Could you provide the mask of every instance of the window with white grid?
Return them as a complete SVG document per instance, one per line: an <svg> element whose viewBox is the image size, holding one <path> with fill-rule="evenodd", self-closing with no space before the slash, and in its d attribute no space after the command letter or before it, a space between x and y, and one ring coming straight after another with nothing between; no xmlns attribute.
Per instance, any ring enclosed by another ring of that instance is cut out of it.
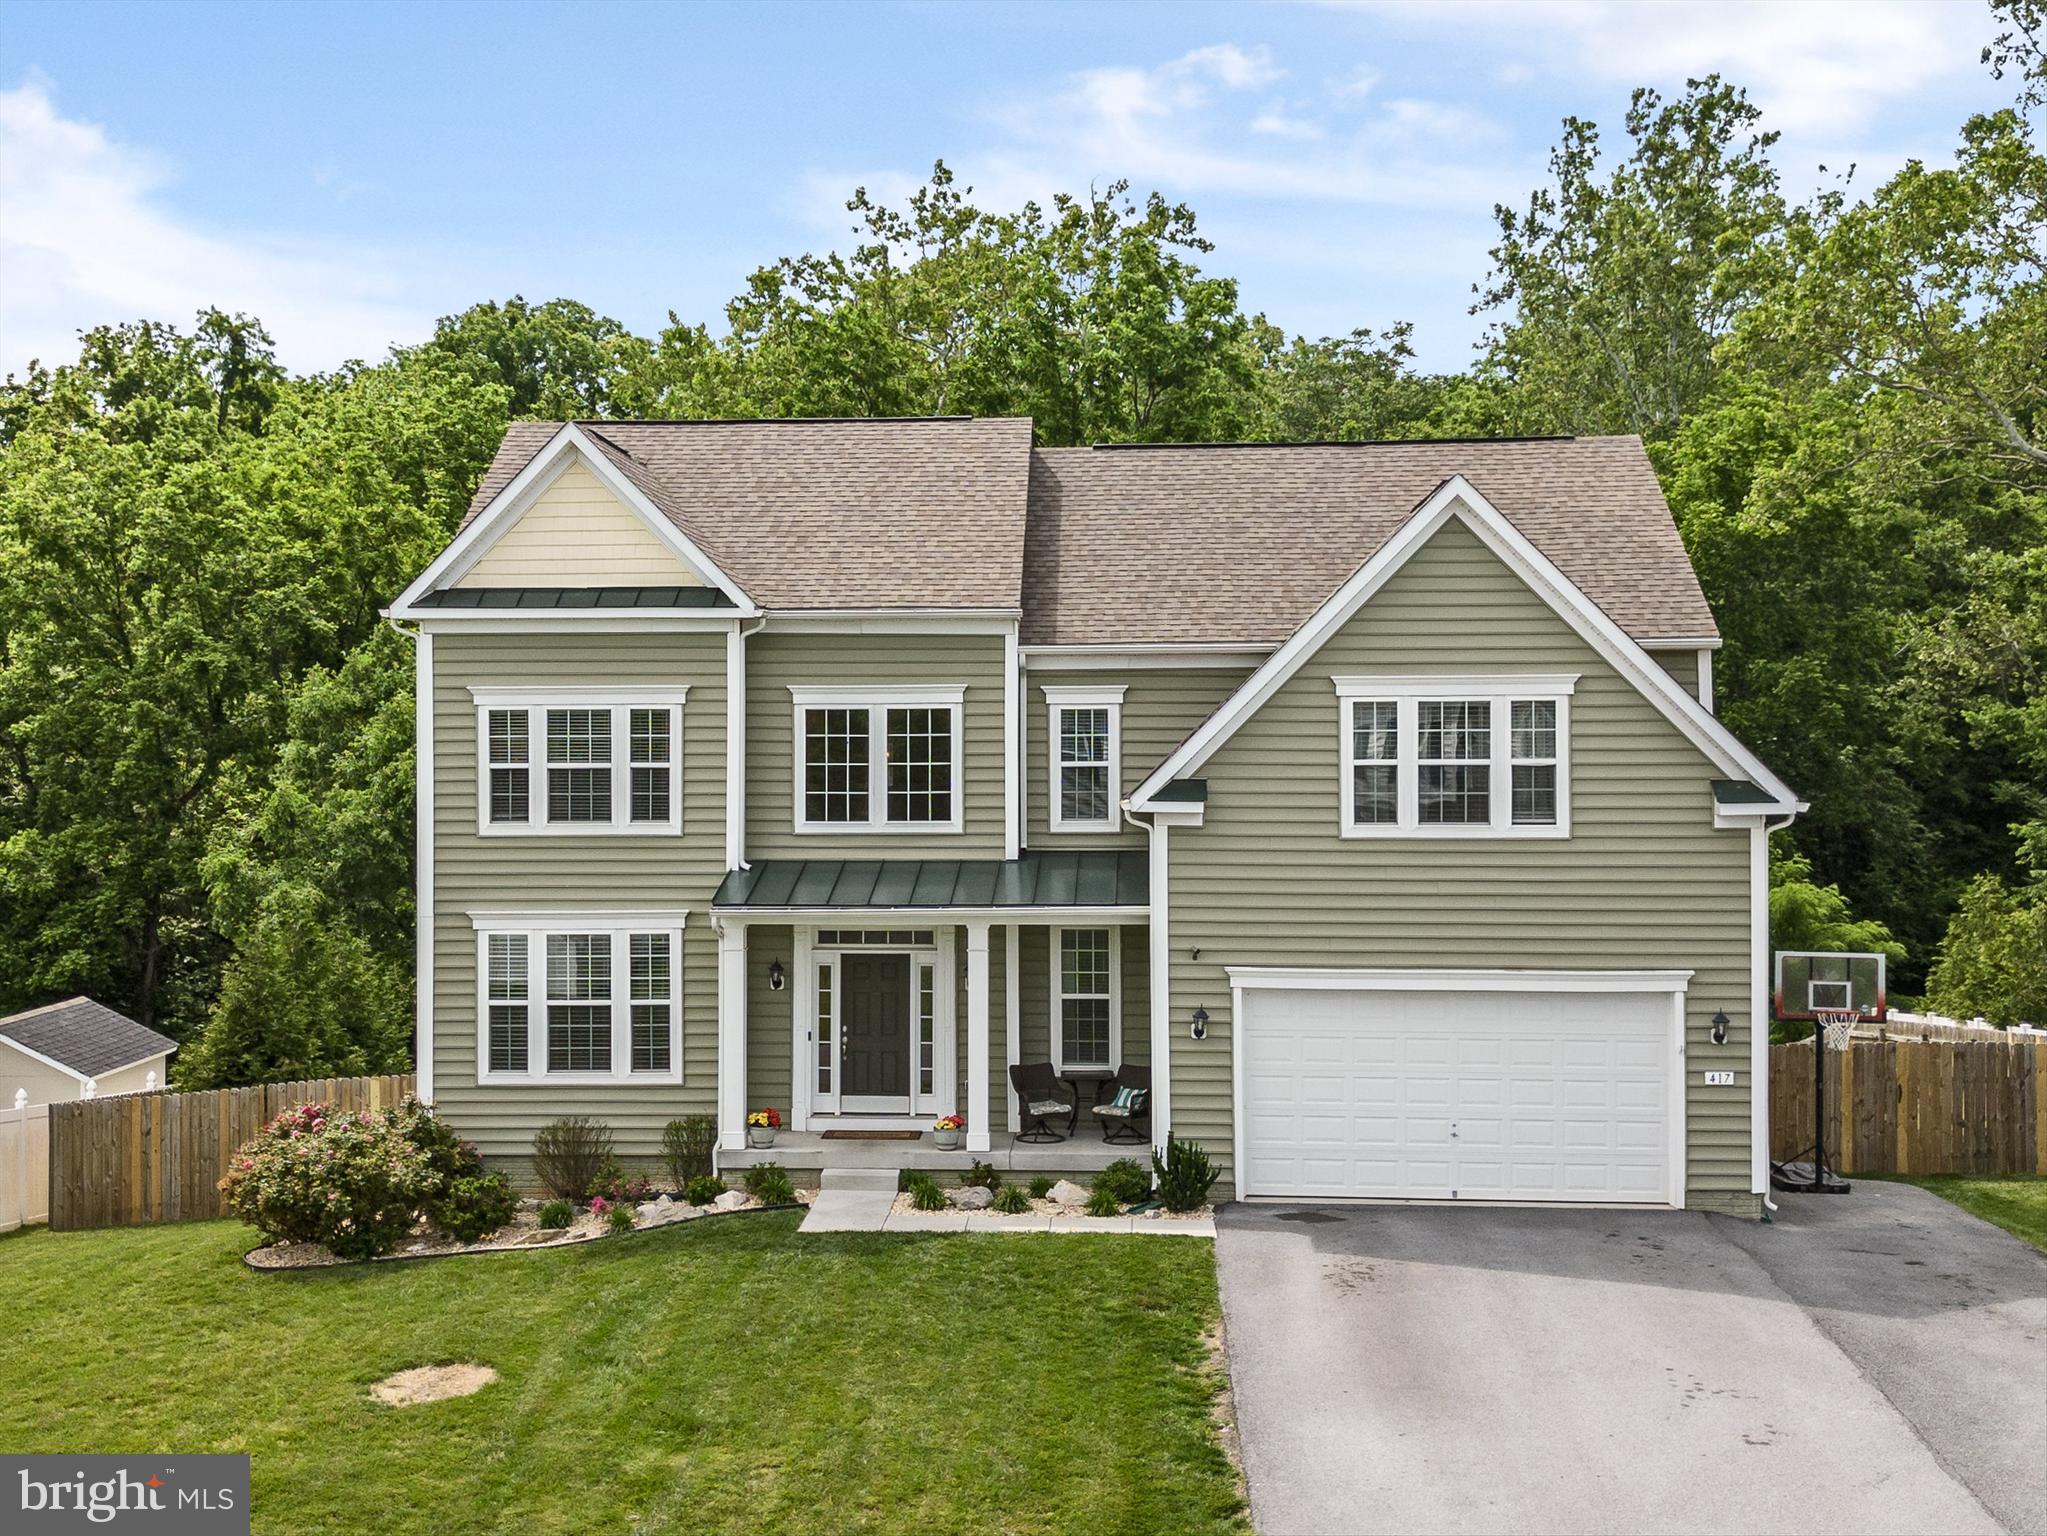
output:
<svg viewBox="0 0 2047 1536"><path fill-rule="evenodd" d="M1569 835L1569 708L1576 676L1512 675L1487 678L1363 676L1334 678L1340 710L1342 835L1349 837L1396 836L1564 837Z"/></svg>
<svg viewBox="0 0 2047 1536"><path fill-rule="evenodd" d="M1055 1066L1063 1070L1075 1067L1115 1068L1120 1050L1120 1021L1118 1015L1117 934L1111 928L1060 928L1053 930L1056 1026L1053 1033Z"/></svg>
<svg viewBox="0 0 2047 1536"><path fill-rule="evenodd" d="M682 914L645 913L605 921L605 914L540 916L477 914L473 919L478 931L478 1075L485 1082L540 1082L555 1079L681 1083Z"/></svg>
<svg viewBox="0 0 2047 1536"><path fill-rule="evenodd" d="M964 689L916 685L866 692L858 689L795 687L795 823L798 831L822 832L924 831L953 832L961 830L961 711Z"/></svg>
<svg viewBox="0 0 2047 1536"><path fill-rule="evenodd" d="M594 689L580 697L543 697L508 688L474 688L479 721L479 830L489 835L548 833L575 835L673 833L680 830L682 701L686 690Z"/></svg>
<svg viewBox="0 0 2047 1536"><path fill-rule="evenodd" d="M1049 826L1053 832L1117 831L1120 825L1120 730L1123 689L1049 685L1043 690L1048 704L1048 740L1050 749Z"/></svg>

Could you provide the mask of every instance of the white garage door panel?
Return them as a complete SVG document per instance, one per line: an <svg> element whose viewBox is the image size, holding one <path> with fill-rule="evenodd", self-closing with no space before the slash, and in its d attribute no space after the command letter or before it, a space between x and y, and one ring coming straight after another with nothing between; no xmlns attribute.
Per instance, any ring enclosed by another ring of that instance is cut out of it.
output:
<svg viewBox="0 0 2047 1536"><path fill-rule="evenodd" d="M1668 1202L1670 1195L1672 1000L1669 993L1251 988L1244 991L1241 1044L1245 1193L1313 1197Z"/></svg>

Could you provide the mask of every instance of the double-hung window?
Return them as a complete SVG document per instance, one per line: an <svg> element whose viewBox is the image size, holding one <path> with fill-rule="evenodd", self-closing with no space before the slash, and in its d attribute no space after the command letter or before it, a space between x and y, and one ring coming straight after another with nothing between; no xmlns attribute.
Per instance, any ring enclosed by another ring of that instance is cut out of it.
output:
<svg viewBox="0 0 2047 1536"><path fill-rule="evenodd" d="M1569 832L1568 717L1576 676L1520 675L1475 677L1447 676L1341 676L1334 678L1340 714L1340 832L1347 837L1400 836L1567 836Z"/></svg>
<svg viewBox="0 0 2047 1536"><path fill-rule="evenodd" d="M1117 831L1119 827L1120 779L1120 721L1124 688L1049 686L1043 689L1047 703L1050 760L1049 827L1053 832Z"/></svg>
<svg viewBox="0 0 2047 1536"><path fill-rule="evenodd" d="M794 815L797 830L810 832L919 831L956 832L962 828L962 724L964 688L947 685L900 685L883 689L793 686L796 771Z"/></svg>
<svg viewBox="0 0 2047 1536"><path fill-rule="evenodd" d="M1060 1070L1091 1067L1112 1070L1120 1064L1121 1048L1119 930L1106 928L1053 928L1052 935L1054 974L1056 982L1054 1027L1052 1033L1054 1065Z"/></svg>
<svg viewBox="0 0 2047 1536"><path fill-rule="evenodd" d="M479 941L479 1082L601 1081L681 1082L680 964L683 912L474 915Z"/></svg>
<svg viewBox="0 0 2047 1536"><path fill-rule="evenodd" d="M547 694L522 689L472 688L477 711L479 742L479 830L487 835L536 834L678 833L681 823L680 749L685 688L590 689Z"/></svg>

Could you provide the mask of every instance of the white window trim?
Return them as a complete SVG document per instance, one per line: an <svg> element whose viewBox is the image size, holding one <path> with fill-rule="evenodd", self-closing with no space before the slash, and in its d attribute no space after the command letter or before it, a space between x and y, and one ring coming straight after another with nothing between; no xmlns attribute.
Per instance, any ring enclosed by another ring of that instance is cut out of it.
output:
<svg viewBox="0 0 2047 1536"><path fill-rule="evenodd" d="M796 834L910 835L963 833L966 778L964 755L964 685L896 685L880 686L836 686L790 685L792 700L792 819ZM940 708L950 708L953 775L951 817L948 821L887 821L887 711L892 708ZM869 736L869 819L863 822L814 822L807 820L805 787L806 711L816 709L867 709Z"/></svg>
<svg viewBox="0 0 2047 1536"><path fill-rule="evenodd" d="M476 792L478 832L484 836L674 836L682 831L685 702L687 685L652 688L590 688L547 690L527 688L470 687L476 713ZM546 714L550 709L609 709L611 716L612 817L609 823L547 820ZM663 821L631 821L630 712L635 709L667 708L670 715L670 815ZM527 717L528 818L522 822L495 822L490 819L489 715L494 711L525 710Z"/></svg>
<svg viewBox="0 0 2047 1536"><path fill-rule="evenodd" d="M479 1085L597 1084L606 1085L644 1084L677 1085L683 1084L684 910L642 911L470 913L476 936L476 1080ZM550 934L605 934L611 941L611 996L612 1068L606 1072L547 1070L547 1015L546 940ZM670 942L670 1070L631 1071L631 934L664 933ZM489 1066L489 942L492 934L523 933L527 942L527 1071L496 1071Z"/></svg>
<svg viewBox="0 0 2047 1536"><path fill-rule="evenodd" d="M1401 675L1336 675L1339 781L1339 835L1347 839L1569 838L1571 825L1570 780L1570 706L1577 674ZM1489 702L1492 713L1490 770L1491 820L1486 824L1423 824L1419 821L1417 751L1417 703L1426 700ZM1355 791L1351 728L1352 703L1362 701L1393 701L1397 706L1398 815L1394 823L1354 825ZM1556 772L1557 814L1554 824L1515 824L1512 820L1512 702L1555 702L1557 738Z"/></svg>
<svg viewBox="0 0 2047 1536"><path fill-rule="evenodd" d="M1052 833L1115 833L1120 831L1121 765L1121 715L1126 686L1046 686L1041 689L1047 703L1048 761L1048 825ZM1067 765L1062 759L1062 709L1101 708L1108 712L1108 743L1106 762L1108 774L1107 814L1099 819L1067 818L1062 813L1062 770Z"/></svg>
<svg viewBox="0 0 2047 1536"><path fill-rule="evenodd" d="M1109 937L1109 1059L1106 1070L1112 1073L1123 1065L1122 990L1122 943L1120 926L1112 924L1069 924L1050 927L1049 971L1052 1014L1049 1020L1050 1052L1055 1071L1066 1071L1063 1036L1063 1004L1067 997L1097 997L1095 993L1065 993L1061 960L1063 935L1067 930L1090 931L1105 927ZM1081 1067L1096 1069L1098 1064L1084 1062Z"/></svg>

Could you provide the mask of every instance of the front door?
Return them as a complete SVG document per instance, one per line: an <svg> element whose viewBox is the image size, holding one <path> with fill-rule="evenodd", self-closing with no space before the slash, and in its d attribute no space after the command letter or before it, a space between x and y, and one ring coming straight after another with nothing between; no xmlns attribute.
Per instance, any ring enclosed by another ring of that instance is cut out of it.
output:
<svg viewBox="0 0 2047 1536"><path fill-rule="evenodd" d="M906 1113L910 1107L910 957L898 954L847 953L839 960L842 1009L840 1096L841 1108L857 1111Z"/></svg>

